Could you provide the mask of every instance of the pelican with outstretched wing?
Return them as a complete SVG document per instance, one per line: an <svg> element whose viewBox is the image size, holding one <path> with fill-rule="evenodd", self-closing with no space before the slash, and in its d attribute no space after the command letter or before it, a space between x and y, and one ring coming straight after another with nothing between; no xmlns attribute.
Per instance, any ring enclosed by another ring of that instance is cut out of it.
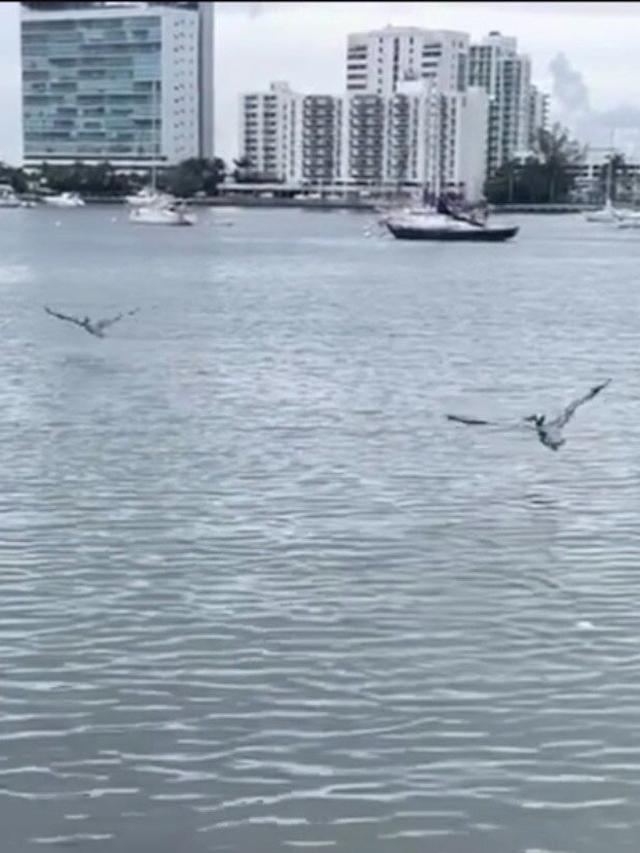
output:
<svg viewBox="0 0 640 853"><path fill-rule="evenodd" d="M88 316L81 319L77 317L58 312L53 310L47 306L44 307L45 312L52 316L62 320L70 322L82 328L90 334L100 338L105 338L104 331L126 316L130 316L138 312L139 308L123 313L110 318L105 318L92 322Z"/></svg>
<svg viewBox="0 0 640 853"><path fill-rule="evenodd" d="M562 431L580 406L592 399L611 383L611 378L591 388L587 393L571 402L562 412L552 419L547 419L545 414L534 414L527 417L518 425L525 425L535 430L542 444L552 450L556 451L567 441L563 436ZM448 420L468 425L500 426L499 423L472 417L461 416L448 414L446 416Z"/></svg>

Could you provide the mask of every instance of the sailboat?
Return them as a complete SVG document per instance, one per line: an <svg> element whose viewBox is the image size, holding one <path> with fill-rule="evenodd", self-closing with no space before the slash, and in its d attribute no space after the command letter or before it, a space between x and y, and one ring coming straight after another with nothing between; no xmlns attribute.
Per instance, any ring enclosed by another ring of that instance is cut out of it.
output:
<svg viewBox="0 0 640 853"><path fill-rule="evenodd" d="M160 225L177 225L181 226L194 225L197 220L197 216L189 210L184 202L179 202L170 194L162 193L157 190L157 176L158 142L155 137L156 154L152 167L152 186L144 188L135 195L127 197L127 201L132 208L128 219L135 224ZM157 101L158 82L154 85L153 114L154 118L153 127L156 131Z"/></svg>
<svg viewBox="0 0 640 853"><path fill-rule="evenodd" d="M598 210L592 211L585 213L585 219L590 222L605 223L618 223L627 218L631 212L615 208L613 205L611 196L613 172L613 155L610 155L606 176L606 194L604 206Z"/></svg>

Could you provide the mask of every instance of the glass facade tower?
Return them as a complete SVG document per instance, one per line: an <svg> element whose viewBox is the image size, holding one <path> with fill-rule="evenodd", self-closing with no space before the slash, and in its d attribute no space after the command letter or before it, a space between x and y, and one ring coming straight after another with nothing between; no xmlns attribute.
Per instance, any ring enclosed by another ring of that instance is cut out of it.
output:
<svg viewBox="0 0 640 853"><path fill-rule="evenodd" d="M149 6L111 9L23 12L21 21L24 161L105 160L130 163L169 162L198 154L198 35L197 12Z"/></svg>

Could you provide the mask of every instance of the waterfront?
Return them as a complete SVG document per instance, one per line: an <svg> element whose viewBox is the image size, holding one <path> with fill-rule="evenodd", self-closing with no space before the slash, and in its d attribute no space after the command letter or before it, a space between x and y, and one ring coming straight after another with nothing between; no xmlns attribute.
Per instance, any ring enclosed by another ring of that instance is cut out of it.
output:
<svg viewBox="0 0 640 853"><path fill-rule="evenodd" d="M303 847L353 853L390 851L600 853L638 848L638 530L638 235L565 217L520 217L521 233L511 244L427 245L364 237L365 214L248 210L201 212L198 227L182 229L132 227L122 209L96 207L77 211L0 210L2 321L2 496L0 806L4 853L49 846L124 852L273 851ZM608 374L615 380L604 396L576 415L561 453L551 454L527 436L459 429L442 418L445 411L514 417L561 404ZM43 314L42 305L95 316L141 306L101 341Z"/></svg>

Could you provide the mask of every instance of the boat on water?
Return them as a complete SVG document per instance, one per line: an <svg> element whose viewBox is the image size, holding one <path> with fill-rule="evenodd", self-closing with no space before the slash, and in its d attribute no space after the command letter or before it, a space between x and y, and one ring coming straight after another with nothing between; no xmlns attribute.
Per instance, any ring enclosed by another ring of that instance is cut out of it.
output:
<svg viewBox="0 0 640 853"><path fill-rule="evenodd" d="M145 207L135 207L130 213L129 217L130 221L136 224L157 225L185 226L194 225L197 221L197 216L188 209L186 205L173 203L171 204L157 204Z"/></svg>
<svg viewBox="0 0 640 853"><path fill-rule="evenodd" d="M152 186L144 187L135 194L126 196L126 202L131 207L149 207L161 204L170 204L176 200L172 195L158 191Z"/></svg>
<svg viewBox="0 0 640 853"><path fill-rule="evenodd" d="M606 223L616 223L621 221L628 216L628 212L616 209L613 205L611 200L608 196L603 207L597 210L585 213L585 218L587 222Z"/></svg>
<svg viewBox="0 0 640 853"><path fill-rule="evenodd" d="M614 207L612 200L613 162L614 161L610 160L607 167L606 173L605 202L603 207L597 210L589 211L584 214L586 221L596 223L619 223L635 216L634 211L622 209Z"/></svg>
<svg viewBox="0 0 640 853"><path fill-rule="evenodd" d="M499 224L476 220L471 217L456 216L436 210L422 209L416 209L389 215L384 220L384 224L396 239L423 241L456 241L501 242L513 237L519 232L519 226Z"/></svg>
<svg viewBox="0 0 640 853"><path fill-rule="evenodd" d="M86 204L77 192L64 192L63 193L44 197L44 202L49 205L60 208L75 208L84 206Z"/></svg>
<svg viewBox="0 0 640 853"><path fill-rule="evenodd" d="M19 200L10 184L0 184L0 208L16 208L22 206L22 202Z"/></svg>

